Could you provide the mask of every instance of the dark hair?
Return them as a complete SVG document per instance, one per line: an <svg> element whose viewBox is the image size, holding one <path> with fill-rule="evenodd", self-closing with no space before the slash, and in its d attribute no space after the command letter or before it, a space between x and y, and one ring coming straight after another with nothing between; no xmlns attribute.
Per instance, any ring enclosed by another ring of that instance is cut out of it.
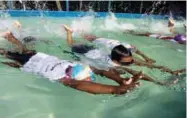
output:
<svg viewBox="0 0 187 118"><path fill-rule="evenodd" d="M34 41L36 41L36 38L31 36L28 36L23 38L24 43L28 43Z"/></svg>
<svg viewBox="0 0 187 118"><path fill-rule="evenodd" d="M114 60L119 61L124 57L132 56L132 55L131 51L122 45L119 45L115 47L112 49L111 55L111 59Z"/></svg>
<svg viewBox="0 0 187 118"><path fill-rule="evenodd" d="M91 50L95 49L96 48L92 45L79 44L77 45L72 46L72 52L83 54L86 53Z"/></svg>

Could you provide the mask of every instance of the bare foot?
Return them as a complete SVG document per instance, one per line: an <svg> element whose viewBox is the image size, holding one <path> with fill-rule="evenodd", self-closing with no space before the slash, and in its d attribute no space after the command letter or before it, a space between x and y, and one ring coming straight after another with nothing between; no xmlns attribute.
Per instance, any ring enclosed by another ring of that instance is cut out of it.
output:
<svg viewBox="0 0 187 118"><path fill-rule="evenodd" d="M18 28L21 28L21 25L19 21L15 21L13 25Z"/></svg>
<svg viewBox="0 0 187 118"><path fill-rule="evenodd" d="M65 25L63 25L64 29L68 32L73 32L73 31L69 26Z"/></svg>

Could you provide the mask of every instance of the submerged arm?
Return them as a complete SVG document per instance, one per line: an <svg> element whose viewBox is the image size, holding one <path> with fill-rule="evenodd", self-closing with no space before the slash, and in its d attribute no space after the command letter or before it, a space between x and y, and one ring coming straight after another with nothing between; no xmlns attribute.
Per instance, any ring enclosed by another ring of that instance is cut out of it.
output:
<svg viewBox="0 0 187 118"><path fill-rule="evenodd" d="M142 52L136 48L135 51L135 53L143 57L145 60L146 61L151 63L155 63L156 61L152 59L147 56Z"/></svg>
<svg viewBox="0 0 187 118"><path fill-rule="evenodd" d="M86 92L94 94L123 94L127 92L129 90L131 90L136 87L136 84L132 84L127 86L118 86L106 85L98 83L91 82L87 81L79 81L72 79L60 79L59 82L65 84L63 85L68 86L75 89Z"/></svg>
<svg viewBox="0 0 187 118"><path fill-rule="evenodd" d="M162 82L155 80L149 76L145 74L142 75L144 76L140 79L147 81L152 82L159 85L167 85L170 83L166 82ZM136 75L137 73L141 73L140 72L135 70L124 67L121 67L121 69L131 74L132 75Z"/></svg>
<svg viewBox="0 0 187 118"><path fill-rule="evenodd" d="M185 72L186 69L182 69L174 71L173 71L170 69L164 66L156 65L148 63L144 63L136 61L135 60L135 64L139 66L145 66L152 69L153 68L159 69L164 72L167 72L171 74L177 75L181 73Z"/></svg>
<svg viewBox="0 0 187 118"><path fill-rule="evenodd" d="M122 73L120 73L114 69L111 69L107 71L103 70L99 70L95 68L92 67L92 69L94 72L95 73L100 75L103 76L107 77L107 78L112 80L116 82L120 85L127 85L133 83L131 82L136 82L137 81L141 78L142 74L143 73L138 73L133 76L134 77L128 78L123 78L119 75Z"/></svg>

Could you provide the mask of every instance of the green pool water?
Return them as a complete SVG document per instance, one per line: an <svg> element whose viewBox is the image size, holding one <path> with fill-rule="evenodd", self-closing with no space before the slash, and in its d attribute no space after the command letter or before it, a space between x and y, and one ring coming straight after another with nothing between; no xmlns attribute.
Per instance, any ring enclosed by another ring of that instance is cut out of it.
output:
<svg viewBox="0 0 187 118"><path fill-rule="evenodd" d="M128 94L118 96L110 95L94 95L72 89L64 86L58 83L53 83L44 78L28 73L21 72L20 70L6 66L7 65L0 64L0 118L151 118L184 118L186 115L186 74L179 76L179 82L173 86L165 87L146 82L141 80L141 86ZM149 56L156 60L156 64L168 66L174 70L177 69L186 68L186 46L167 41L160 40L146 37L138 37L123 33L123 30L118 29L108 30L103 26L105 19L101 18L95 18L92 23L93 28L87 27L92 33L100 37L110 38L130 43L134 45ZM28 28L35 33L40 39L53 41L54 44L50 43L48 44L41 42L37 42L34 46L30 47L35 49L38 51L57 56L62 59L66 59L73 60L72 55L64 54L62 51L57 45L66 50L70 50L65 41L65 34L60 25L65 24L71 25L77 18L48 18L32 17L26 18L20 17L18 18L12 18L19 20L22 24L23 28ZM144 67L131 67L137 70L141 70L152 77L161 81L167 81L176 77L166 73L161 72L155 69L151 70ZM146 26L146 20L142 20L118 19L118 22L123 23L139 24L145 22ZM0 38L0 48L12 49L15 47L2 38ZM99 82L109 84L117 84L103 77L97 76L96 82ZM0 55L0 61L7 61L9 60ZM80 41L84 41L78 36L74 36L74 39ZM87 25L86 22L81 24L82 28ZM158 21L162 23L167 21Z"/></svg>

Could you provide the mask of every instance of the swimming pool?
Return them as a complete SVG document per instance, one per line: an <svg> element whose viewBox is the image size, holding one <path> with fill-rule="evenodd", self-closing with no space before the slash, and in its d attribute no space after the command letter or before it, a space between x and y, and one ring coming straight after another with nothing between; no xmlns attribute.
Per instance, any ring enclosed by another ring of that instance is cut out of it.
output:
<svg viewBox="0 0 187 118"><path fill-rule="evenodd" d="M186 96L186 83L185 81L186 75L179 76L180 82L174 86L168 87L163 87L142 81L139 88L132 92L121 96L105 95L93 95L71 89L64 86L58 83L52 83L46 79L11 68L1 64L0 69L0 76L1 80L0 85L0 117L3 118L68 118L114 118L149 118L150 116L153 118L163 118L167 117L174 118L178 117L183 118L186 114ZM54 42L47 44L42 42L38 42L32 47L39 51L54 55L62 59L68 59L73 60L71 56L62 52L62 50L57 46L61 46L64 50L69 50L65 40L66 39L64 30L59 26L62 24L68 24L78 31L84 31L96 34L97 36L110 38L126 42L135 45L142 51L157 61L157 64L166 65L174 70L186 67L185 57L186 51L186 46L167 41L164 41L152 38L133 36L122 32L127 29L134 29L138 31L141 26L141 30L159 32L152 27L162 28L158 31L165 31L164 25L168 21L162 20L154 20L150 23L150 19L134 19L118 18L117 21L104 18L84 17L80 18L64 17L59 18L51 17L7 17L6 20L16 19L20 21L23 27L27 28L34 35L40 39L45 40L50 40ZM156 79L163 80L167 80L175 78L166 73L161 72L155 69L151 70L144 67L133 67L146 73ZM8 48L12 48L12 45L2 38L0 38L0 47ZM97 76L97 81L102 83L115 84L104 77ZM79 41L83 41L80 37L75 34L74 39ZM0 59L2 61L8 60L1 56ZM182 23L178 21L179 30Z"/></svg>

